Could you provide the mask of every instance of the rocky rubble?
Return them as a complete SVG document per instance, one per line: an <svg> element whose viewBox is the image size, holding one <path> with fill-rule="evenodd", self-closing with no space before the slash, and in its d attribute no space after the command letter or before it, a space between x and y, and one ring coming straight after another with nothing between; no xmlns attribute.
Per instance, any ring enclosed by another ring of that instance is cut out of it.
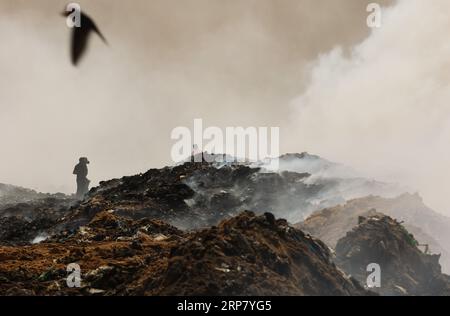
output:
<svg viewBox="0 0 450 316"><path fill-rule="evenodd" d="M358 225L343 238L339 240L336 246L337 264L345 271L357 279L361 284L365 284L368 275L367 268L369 264L376 263L381 267L381 287L371 289L382 295L431 295L450 295L450 277L442 273L439 263L439 255L429 255L425 254L417 248L417 241L400 223L387 216L374 215L366 218L360 217Z"/></svg>

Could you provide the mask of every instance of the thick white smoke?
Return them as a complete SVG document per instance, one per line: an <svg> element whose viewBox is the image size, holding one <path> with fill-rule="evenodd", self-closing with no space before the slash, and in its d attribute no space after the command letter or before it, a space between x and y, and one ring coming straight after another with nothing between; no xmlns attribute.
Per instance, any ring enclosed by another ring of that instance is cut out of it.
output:
<svg viewBox="0 0 450 316"><path fill-rule="evenodd" d="M450 0L399 0L394 7L384 9L381 28L375 29L369 37L350 51L349 55L339 48L319 57L312 67L311 81L306 91L292 103L296 112L295 125L299 138L297 145L333 160L342 161L378 179L404 183L417 188L428 204L439 211L450 214L450 209L447 205L450 189L448 182L450 175L450 21L448 17L450 10Z"/></svg>

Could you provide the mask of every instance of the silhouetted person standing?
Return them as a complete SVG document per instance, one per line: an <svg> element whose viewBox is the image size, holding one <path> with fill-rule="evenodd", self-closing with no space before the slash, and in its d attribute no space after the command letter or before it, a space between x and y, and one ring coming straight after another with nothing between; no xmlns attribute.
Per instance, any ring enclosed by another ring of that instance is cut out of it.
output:
<svg viewBox="0 0 450 316"><path fill-rule="evenodd" d="M88 158L83 157L79 159L79 163L75 166L73 173L77 176L76 182L77 180L77 188L76 197L79 199L83 199L89 190L89 187L90 181L87 177L88 173L88 169L87 165L89 164Z"/></svg>

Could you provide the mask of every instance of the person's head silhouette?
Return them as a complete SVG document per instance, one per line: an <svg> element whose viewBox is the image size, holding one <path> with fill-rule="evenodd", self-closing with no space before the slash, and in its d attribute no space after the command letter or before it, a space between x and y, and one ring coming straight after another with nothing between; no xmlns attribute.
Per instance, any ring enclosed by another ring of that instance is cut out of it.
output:
<svg viewBox="0 0 450 316"><path fill-rule="evenodd" d="M90 163L88 159L85 157L81 157L79 160L79 162L85 164L89 164Z"/></svg>

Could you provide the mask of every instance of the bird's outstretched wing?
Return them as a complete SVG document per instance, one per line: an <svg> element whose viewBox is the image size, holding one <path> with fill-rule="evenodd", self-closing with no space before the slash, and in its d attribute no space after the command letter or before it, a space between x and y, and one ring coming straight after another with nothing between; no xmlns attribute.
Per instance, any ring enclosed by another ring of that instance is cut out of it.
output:
<svg viewBox="0 0 450 316"><path fill-rule="evenodd" d="M93 31L99 36L106 45L109 45L108 42L104 36L100 31L94 22L92 22L93 27Z"/></svg>

